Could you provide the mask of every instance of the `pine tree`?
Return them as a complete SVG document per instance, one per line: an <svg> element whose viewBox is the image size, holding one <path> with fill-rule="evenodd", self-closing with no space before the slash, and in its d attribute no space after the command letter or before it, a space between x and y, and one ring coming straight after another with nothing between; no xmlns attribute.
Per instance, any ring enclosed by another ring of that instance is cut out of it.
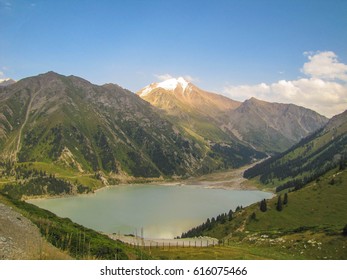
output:
<svg viewBox="0 0 347 280"><path fill-rule="evenodd" d="M282 201L281 194L278 198L277 205L276 207L277 211L282 211L283 207L282 205Z"/></svg>
<svg viewBox="0 0 347 280"><path fill-rule="evenodd" d="M263 199L260 204L260 209L262 212L266 212L267 210L267 204L265 199Z"/></svg>
<svg viewBox="0 0 347 280"><path fill-rule="evenodd" d="M288 203L288 193L286 193L284 194L283 205L287 205Z"/></svg>
<svg viewBox="0 0 347 280"><path fill-rule="evenodd" d="M228 214L228 220L231 221L233 217L233 212L231 209Z"/></svg>
<svg viewBox="0 0 347 280"><path fill-rule="evenodd" d="M343 229L343 235L346 236L347 236L347 223Z"/></svg>

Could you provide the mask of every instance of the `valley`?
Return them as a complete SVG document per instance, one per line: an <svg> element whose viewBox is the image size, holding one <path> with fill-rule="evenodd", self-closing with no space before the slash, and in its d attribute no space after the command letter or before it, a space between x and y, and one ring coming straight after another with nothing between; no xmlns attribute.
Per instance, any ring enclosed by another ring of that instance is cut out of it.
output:
<svg viewBox="0 0 347 280"><path fill-rule="evenodd" d="M253 98L240 102L201 89L181 78L151 84L135 94L115 84L95 85L81 78L49 72L0 87L0 202L32 222L46 241L57 247L56 258L99 259L230 259L346 259L346 151L346 112L328 119L311 110L291 104L270 103ZM127 244L118 240L126 241L125 235L137 235L142 226L147 239L159 243L177 236L176 246L139 246L132 241ZM56 209L50 209L61 217L23 201L38 198L37 204L56 203ZM184 239L194 243L200 236L213 242L199 248L186 248ZM68 215L69 207L79 210L79 217ZM102 218L112 226L106 229L97 224ZM165 229L157 226L171 220L176 222ZM104 195L103 199L94 206L91 199ZM178 217L171 216L178 209L182 211ZM114 213L115 221L106 215ZM41 253L32 258L44 258ZM103 214L98 213L105 206Z"/></svg>

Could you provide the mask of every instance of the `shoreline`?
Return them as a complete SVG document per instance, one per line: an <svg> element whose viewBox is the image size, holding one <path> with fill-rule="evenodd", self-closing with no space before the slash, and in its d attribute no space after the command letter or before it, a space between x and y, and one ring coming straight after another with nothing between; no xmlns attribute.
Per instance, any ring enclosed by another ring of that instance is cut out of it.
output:
<svg viewBox="0 0 347 280"><path fill-rule="evenodd" d="M213 189L238 190L256 190L269 192L273 193L273 191L269 190L260 189L249 180L243 177L243 174L246 170L263 161L264 160L260 160L251 164L235 169L233 169L218 171L212 173L186 179L181 180L177 180L173 182L162 183L158 182L154 182L151 184L166 185L175 185L182 186L195 185Z"/></svg>
<svg viewBox="0 0 347 280"><path fill-rule="evenodd" d="M91 192L87 193L64 194L51 196L47 195L21 198L26 202L33 200L51 199L71 197L80 196L86 196L93 195L110 187L125 186L141 185L168 186L176 186L180 187L189 186L199 186L203 188L212 189L237 190L244 191L244 190L251 191L263 191L271 193L275 193L270 189L265 190L259 188L253 184L247 179L243 177L244 171L253 166L257 164L262 161L257 161L257 162L235 169L224 170L185 179L173 179L171 178L167 180L163 179L144 182L132 182L122 183L115 185L106 185L96 189Z"/></svg>

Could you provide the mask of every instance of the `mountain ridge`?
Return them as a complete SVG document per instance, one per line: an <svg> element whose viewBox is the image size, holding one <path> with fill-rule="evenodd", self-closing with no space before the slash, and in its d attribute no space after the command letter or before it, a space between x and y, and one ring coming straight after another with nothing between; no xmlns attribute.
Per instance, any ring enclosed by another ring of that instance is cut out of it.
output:
<svg viewBox="0 0 347 280"><path fill-rule="evenodd" d="M222 95L205 91L190 83L186 86L184 90L176 82L176 87L172 87L166 88L159 85L163 83L154 83L136 92L139 96L161 110L166 117L174 123L185 128L193 137L198 135L198 137L213 141L231 141L241 143L245 145L270 154L282 152L301 139L319 128L326 123L328 119L309 109L292 104L273 103L260 100L253 97L243 102L236 101ZM199 123L202 120L210 125L207 129Z"/></svg>
<svg viewBox="0 0 347 280"><path fill-rule="evenodd" d="M206 173L220 169L239 167L264 157L264 154L240 143L220 142L202 142L192 137L161 114L159 109L151 105L137 95L115 84L95 85L84 79L74 76L66 76L53 72L50 72L36 76L25 78L12 85L0 88L0 168L4 173L19 179L17 189L23 192L23 182L28 185L42 184L41 191L46 192L44 186L52 186L59 183L63 192L85 191L85 187L79 184L103 185L113 183L131 181L137 178L164 178L187 177ZM39 194L40 190L35 190L35 195ZM26 195L32 194L25 190ZM69 183L60 181L66 179ZM53 178L56 173L58 178Z"/></svg>
<svg viewBox="0 0 347 280"><path fill-rule="evenodd" d="M140 121L139 117L141 116L142 128L149 127L153 124L158 132L162 129L171 129L171 138L175 135L170 124L162 120L158 120L157 114L150 108L139 98L125 90L120 90L116 91L107 89L106 87L96 86L85 80L74 76L67 77L53 72L48 73L34 77L24 79L18 82L12 87L8 87L4 90L7 94L2 95L1 101L5 101L12 97L22 103L21 124L5 132L10 133L23 127L24 131L23 143L30 141L30 126L35 126L34 122L40 120L43 126L50 130L55 129L57 134L63 133L59 125L63 127L65 122L73 127L79 127L79 125L83 125L87 134L94 130L94 136L82 137L85 141L89 142L89 146L88 150L94 154L98 148L87 139L95 139L98 129L101 134L99 136L106 146L113 145L110 141L112 138L117 142L133 148L137 145L133 139L129 139L124 131L125 128L120 128L119 124L113 123L114 119L133 122L136 120ZM20 161L31 160L27 156L32 153L25 148L19 153ZM50 155L46 159L51 157L58 158L58 154L65 149L59 146L60 151L56 156ZM138 156L146 161L147 156L140 152ZM42 115L53 118L50 122L42 118ZM27 127L25 121L25 114L28 114L29 122ZM2 105L9 109L7 113L12 113L14 108L10 108L6 105ZM112 163L112 170L116 171L116 164ZM119 110L122 114L115 114L114 110ZM150 122L146 122L146 118L150 118L154 118ZM131 111L136 111L136 116L131 115ZM87 117L87 121L83 120L82 115ZM41 150L41 152L47 155L47 151ZM97 127L104 127L101 132ZM75 149L72 147L67 147L71 151ZM174 145L173 138L169 141ZM101 165L96 162L94 167ZM148 134L147 135L154 141L153 137ZM22 138L20 133L17 139ZM166 136L162 139L165 143ZM157 176L161 173L154 172ZM28 108L27 112L22 108ZM3 118L8 122L9 118ZM75 145L78 140L74 139ZM93 115L93 120L89 117ZM69 145L65 140L65 145ZM45 134L45 131L39 132ZM38 148L35 144L33 147Z"/></svg>

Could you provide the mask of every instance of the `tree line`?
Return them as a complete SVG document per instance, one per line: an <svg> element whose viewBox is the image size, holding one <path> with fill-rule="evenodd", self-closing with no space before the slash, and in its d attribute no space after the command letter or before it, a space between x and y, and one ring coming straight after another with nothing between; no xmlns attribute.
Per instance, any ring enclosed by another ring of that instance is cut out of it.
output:
<svg viewBox="0 0 347 280"><path fill-rule="evenodd" d="M313 147L312 143L306 143L306 148L305 152L291 159L286 159L284 156L290 152L275 156L245 171L244 177L248 179L259 176L260 183L267 184L272 183L276 180L281 181L287 180L286 182L276 187L277 192L290 188L296 190L301 188L308 183L316 179L335 167L344 168L347 160L346 152L347 142L347 134L345 135L341 135L325 145L314 151L310 151Z"/></svg>
<svg viewBox="0 0 347 280"><path fill-rule="evenodd" d="M205 222L198 226L193 228L186 232L182 234L180 238L187 238L196 237L204 235L204 232L210 230L214 227L219 224L224 224L228 221L231 221L233 218L234 212L230 209L228 213L223 213L221 214L216 217L208 218ZM235 210L235 212L241 211L243 209L242 206L238 206Z"/></svg>

